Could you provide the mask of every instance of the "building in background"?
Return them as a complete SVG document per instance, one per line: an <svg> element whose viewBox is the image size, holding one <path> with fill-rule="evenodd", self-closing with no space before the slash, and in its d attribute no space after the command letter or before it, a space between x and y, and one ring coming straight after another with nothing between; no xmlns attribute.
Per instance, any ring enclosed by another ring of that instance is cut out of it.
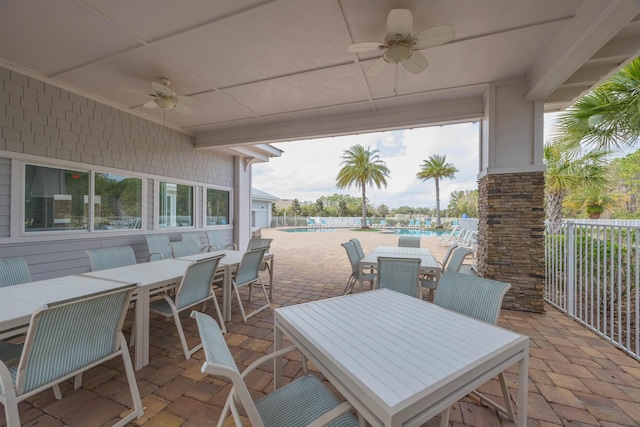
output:
<svg viewBox="0 0 640 427"><path fill-rule="evenodd" d="M251 193L252 203L251 222L253 231L266 227L271 227L272 213L272 204L280 199L279 198L253 187Z"/></svg>

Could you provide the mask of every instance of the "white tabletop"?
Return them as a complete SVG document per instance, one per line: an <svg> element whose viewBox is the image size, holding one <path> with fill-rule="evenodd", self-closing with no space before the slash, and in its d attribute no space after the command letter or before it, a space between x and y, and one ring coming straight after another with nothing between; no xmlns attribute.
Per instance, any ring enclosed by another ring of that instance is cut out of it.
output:
<svg viewBox="0 0 640 427"><path fill-rule="evenodd" d="M494 376L506 367L495 368L511 358L514 363L528 356L528 337L464 316L423 301L387 289L383 289L293 306L275 309L276 329L280 329L288 337L316 364L321 371L371 424L383 426L420 425L460 398L454 394L489 372ZM414 415L420 423L408 422Z"/></svg>
<svg viewBox="0 0 640 427"><path fill-rule="evenodd" d="M29 323L32 314L46 304L63 300L80 297L123 286L123 281L116 282L87 277L78 275L55 278L4 287L0 287L0 331L7 330L26 325Z"/></svg>
<svg viewBox="0 0 640 427"><path fill-rule="evenodd" d="M120 267L84 273L82 276L98 278L109 280L117 280L137 283L141 286L161 286L179 282L191 261L179 259L168 259L158 261L141 263Z"/></svg>
<svg viewBox="0 0 640 427"><path fill-rule="evenodd" d="M220 261L220 266L237 266L241 261L245 251L227 250L220 250L218 251L206 252L179 258L177 259L185 260L196 261L204 259L221 254L225 255ZM273 254L266 253L264 257L266 261L273 258Z"/></svg>

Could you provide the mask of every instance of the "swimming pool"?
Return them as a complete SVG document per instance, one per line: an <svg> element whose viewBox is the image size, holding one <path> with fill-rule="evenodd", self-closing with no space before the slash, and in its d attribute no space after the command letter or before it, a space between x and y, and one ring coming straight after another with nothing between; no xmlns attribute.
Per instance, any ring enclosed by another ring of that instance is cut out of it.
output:
<svg viewBox="0 0 640 427"><path fill-rule="evenodd" d="M401 235L407 235L423 237L441 236L442 235L451 232L448 230L426 230L403 228L384 228L379 231L385 233ZM348 230L353 228L318 227L303 227L301 228L295 228L283 229L279 231L291 233L323 232L333 232L339 230Z"/></svg>
<svg viewBox="0 0 640 427"><path fill-rule="evenodd" d="M395 228L395 234L404 235L409 235L413 236L426 237L440 236L444 234L448 234L451 230L422 230L418 229L400 228Z"/></svg>
<svg viewBox="0 0 640 427"><path fill-rule="evenodd" d="M281 231L291 233L296 233L317 232L332 232L340 229L336 228L324 227L314 227L312 228L292 228L279 230Z"/></svg>

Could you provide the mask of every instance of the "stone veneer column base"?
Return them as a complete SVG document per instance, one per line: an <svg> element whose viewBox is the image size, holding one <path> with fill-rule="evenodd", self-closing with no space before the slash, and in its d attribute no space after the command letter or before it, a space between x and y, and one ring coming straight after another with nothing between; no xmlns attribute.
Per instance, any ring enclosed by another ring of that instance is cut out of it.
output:
<svg viewBox="0 0 640 427"><path fill-rule="evenodd" d="M504 298L503 307L523 311L544 312L544 276L545 272L544 257L544 172L522 173L486 175L479 180L479 210L477 268L479 276L510 283L512 287Z"/></svg>

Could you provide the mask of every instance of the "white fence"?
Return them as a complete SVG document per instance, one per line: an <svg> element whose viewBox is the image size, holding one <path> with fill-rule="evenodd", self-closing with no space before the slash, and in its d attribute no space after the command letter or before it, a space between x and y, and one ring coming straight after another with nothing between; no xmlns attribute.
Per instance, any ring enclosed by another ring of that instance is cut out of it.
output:
<svg viewBox="0 0 640 427"><path fill-rule="evenodd" d="M545 237L546 274L545 299L548 303L567 313L568 316L580 322L640 361L640 314L637 309L640 305L640 251L638 247L640 235L640 221L580 220L571 220L560 223L547 223Z"/></svg>
<svg viewBox="0 0 640 427"><path fill-rule="evenodd" d="M362 217L312 217L287 215L285 216L274 216L272 219L271 227L296 227L317 226L340 227L360 227L362 222ZM385 220L384 226L395 227L435 227L435 218L428 219L422 216L418 217L412 217L408 215L403 215L401 219L386 217L367 216L367 220L370 226L377 227L381 225L381 220ZM462 228L477 230L477 226L478 220L473 218L462 219L456 218L441 218L443 226L448 227L461 224Z"/></svg>

